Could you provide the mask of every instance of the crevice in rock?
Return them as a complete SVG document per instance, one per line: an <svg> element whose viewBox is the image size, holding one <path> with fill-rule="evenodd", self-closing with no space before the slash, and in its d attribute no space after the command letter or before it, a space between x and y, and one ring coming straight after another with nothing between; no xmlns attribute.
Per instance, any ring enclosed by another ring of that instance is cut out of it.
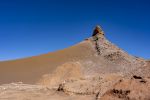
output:
<svg viewBox="0 0 150 100"><path fill-rule="evenodd" d="M57 90L57 91L61 91L64 92L64 84L60 84Z"/></svg>
<svg viewBox="0 0 150 100"><path fill-rule="evenodd" d="M111 91L113 95L118 97L119 98L127 100L131 99L128 97L128 95L130 92L130 90L125 90L119 89L121 90L114 89Z"/></svg>
<svg viewBox="0 0 150 100"><path fill-rule="evenodd" d="M133 78L136 79L144 79L142 77L134 75Z"/></svg>
<svg viewBox="0 0 150 100"><path fill-rule="evenodd" d="M96 34L93 38L95 44L95 48L98 55L102 54L101 53L100 47L98 43L98 41L99 39L97 35Z"/></svg>
<svg viewBox="0 0 150 100"><path fill-rule="evenodd" d="M146 83L146 80L143 79L139 82L143 83Z"/></svg>
<svg viewBox="0 0 150 100"><path fill-rule="evenodd" d="M143 83L147 83L145 82L147 81L140 76L138 76L134 75L133 78L136 79L141 80L139 82Z"/></svg>
<svg viewBox="0 0 150 100"><path fill-rule="evenodd" d="M96 95L96 96L95 100L99 100L99 96L100 92L99 91Z"/></svg>
<svg viewBox="0 0 150 100"><path fill-rule="evenodd" d="M101 49L98 42L99 40L99 38L104 37L104 33L101 27L97 25L93 31L93 35L92 35L94 43L95 43L95 48L96 50L98 55L101 55Z"/></svg>

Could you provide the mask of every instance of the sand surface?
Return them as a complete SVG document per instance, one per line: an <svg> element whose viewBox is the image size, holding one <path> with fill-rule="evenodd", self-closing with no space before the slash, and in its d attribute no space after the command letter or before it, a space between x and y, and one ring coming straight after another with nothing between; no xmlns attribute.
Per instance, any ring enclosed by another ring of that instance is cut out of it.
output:
<svg viewBox="0 0 150 100"><path fill-rule="evenodd" d="M150 61L146 60L142 58L132 56L127 53L115 45L108 41L105 37L103 32L103 34L98 34L89 38L88 38L76 45L62 50L46 54L17 60L0 62L0 100L84 100L82 99L89 100L150 100Z"/></svg>

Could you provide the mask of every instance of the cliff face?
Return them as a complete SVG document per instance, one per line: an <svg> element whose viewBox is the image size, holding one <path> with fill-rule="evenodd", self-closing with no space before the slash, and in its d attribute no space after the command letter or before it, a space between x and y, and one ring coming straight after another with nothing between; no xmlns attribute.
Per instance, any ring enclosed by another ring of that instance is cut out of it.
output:
<svg viewBox="0 0 150 100"><path fill-rule="evenodd" d="M55 89L64 93L71 94L89 95L93 96L97 99L104 98L101 100L109 100L114 98L122 99L128 99L133 97L128 95L133 95L137 89L137 93L144 91L140 94L147 98L150 98L143 94L146 92L149 93L149 90L145 90L141 89L149 86L149 81L150 73L149 75L150 67L150 62L143 59L135 57L130 55L107 40L102 29L98 25L93 31L93 35L89 38L85 40L74 46L55 52L29 58L12 61L0 62L0 83L3 84L14 82L20 82L31 84L36 84L48 87L50 89ZM138 85L139 89L134 88L133 85ZM140 79L134 79L138 77Z"/></svg>

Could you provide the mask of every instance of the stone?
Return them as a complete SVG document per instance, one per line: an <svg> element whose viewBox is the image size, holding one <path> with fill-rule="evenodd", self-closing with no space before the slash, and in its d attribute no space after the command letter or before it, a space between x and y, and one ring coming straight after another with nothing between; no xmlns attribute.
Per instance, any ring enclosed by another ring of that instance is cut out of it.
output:
<svg viewBox="0 0 150 100"><path fill-rule="evenodd" d="M97 25L93 31L92 37L93 36L100 35L104 36L104 33L101 27Z"/></svg>

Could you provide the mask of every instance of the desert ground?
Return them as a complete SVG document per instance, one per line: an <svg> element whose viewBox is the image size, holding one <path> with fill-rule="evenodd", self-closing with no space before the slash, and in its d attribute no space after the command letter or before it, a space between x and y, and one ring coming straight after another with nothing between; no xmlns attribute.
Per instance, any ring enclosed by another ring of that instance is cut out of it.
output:
<svg viewBox="0 0 150 100"><path fill-rule="evenodd" d="M91 100L150 100L150 61L142 58L133 56L124 51L112 43L106 38L104 33L98 25L94 30L92 35L88 38L77 44L71 47L65 49L50 53L32 57L10 61L6 61L0 62L0 100L84 100L82 99Z"/></svg>

